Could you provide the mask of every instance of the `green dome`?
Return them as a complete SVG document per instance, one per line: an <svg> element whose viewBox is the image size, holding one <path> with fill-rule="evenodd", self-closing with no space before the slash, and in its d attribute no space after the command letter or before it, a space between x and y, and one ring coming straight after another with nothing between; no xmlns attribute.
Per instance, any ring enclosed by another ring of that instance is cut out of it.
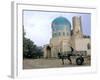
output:
<svg viewBox="0 0 100 80"><path fill-rule="evenodd" d="M61 17L57 17L59 18L54 19L52 23L52 27L53 31L57 30L61 30L65 28L66 26L66 29L70 31L71 29L71 25L69 21L70 20L65 19L67 18Z"/></svg>

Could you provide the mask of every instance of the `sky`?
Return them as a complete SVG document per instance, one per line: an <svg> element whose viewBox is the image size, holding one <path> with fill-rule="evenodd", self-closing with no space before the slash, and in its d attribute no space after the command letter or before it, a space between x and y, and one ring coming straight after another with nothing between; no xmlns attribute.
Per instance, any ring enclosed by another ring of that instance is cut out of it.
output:
<svg viewBox="0 0 100 80"><path fill-rule="evenodd" d="M24 27L24 31L26 32L26 36L24 36L30 39L38 46L42 46L46 44L49 44L50 38L52 38L52 33L51 24L54 19L61 16L61 17L65 17L66 18L70 21L71 25L72 26L72 17L75 16L81 16L82 26L83 34L85 35L89 35L90 37L91 33L91 14L87 13L72 13L58 12L54 12L38 11L32 11L27 10L23 11L23 21L24 19L23 23ZM74 27L72 27L70 27L72 28Z"/></svg>

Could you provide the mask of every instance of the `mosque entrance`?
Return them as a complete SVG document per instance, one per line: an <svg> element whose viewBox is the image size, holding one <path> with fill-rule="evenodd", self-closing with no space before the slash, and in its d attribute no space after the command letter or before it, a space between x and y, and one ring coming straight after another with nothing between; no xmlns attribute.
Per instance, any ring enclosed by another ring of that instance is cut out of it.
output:
<svg viewBox="0 0 100 80"><path fill-rule="evenodd" d="M51 47L49 46L48 45L46 49L47 53L47 58L51 58Z"/></svg>

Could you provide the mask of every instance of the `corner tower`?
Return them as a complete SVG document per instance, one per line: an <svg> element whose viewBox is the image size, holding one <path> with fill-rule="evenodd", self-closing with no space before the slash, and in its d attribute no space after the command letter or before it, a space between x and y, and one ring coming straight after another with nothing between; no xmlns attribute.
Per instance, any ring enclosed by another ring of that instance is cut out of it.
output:
<svg viewBox="0 0 100 80"><path fill-rule="evenodd" d="M72 18L73 22L73 34L74 38L82 38L83 37L82 30L81 17L82 16L75 16Z"/></svg>

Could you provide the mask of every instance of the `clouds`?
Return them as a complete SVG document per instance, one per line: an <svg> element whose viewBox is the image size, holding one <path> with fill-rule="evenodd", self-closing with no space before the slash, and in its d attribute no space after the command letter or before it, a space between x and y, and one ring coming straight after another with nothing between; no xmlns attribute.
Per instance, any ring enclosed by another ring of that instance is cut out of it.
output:
<svg viewBox="0 0 100 80"><path fill-rule="evenodd" d="M30 40L34 41L35 44L39 46L42 46L49 43L51 36L52 38L52 33L51 24L54 19L60 16L67 18L71 23L72 26L72 17L75 16L81 16L82 18L82 25L84 34L89 35L90 35L90 31L91 27L90 29L91 25L90 26L91 19L91 15L89 14L85 14L71 13L65 13L51 12L36 11L24 11L24 16L23 14L24 18L24 29L26 33L26 37L32 39Z"/></svg>

